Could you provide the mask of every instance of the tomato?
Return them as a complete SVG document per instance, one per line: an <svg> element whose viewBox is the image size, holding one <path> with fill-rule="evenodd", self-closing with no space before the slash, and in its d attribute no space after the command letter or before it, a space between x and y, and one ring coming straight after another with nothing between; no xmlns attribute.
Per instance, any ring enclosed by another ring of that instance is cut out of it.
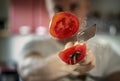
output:
<svg viewBox="0 0 120 81"><path fill-rule="evenodd" d="M85 43L81 43L79 44L78 44L69 48L64 50L59 53L59 56L61 60L68 64L73 65L77 63L78 63L83 60L86 54L86 44Z"/></svg>
<svg viewBox="0 0 120 81"><path fill-rule="evenodd" d="M50 34L54 37L59 39L68 38L72 36L76 33L77 33L77 32L79 28L79 21L77 17L73 14L68 12L58 12L60 13L56 13L53 17L50 25Z"/></svg>

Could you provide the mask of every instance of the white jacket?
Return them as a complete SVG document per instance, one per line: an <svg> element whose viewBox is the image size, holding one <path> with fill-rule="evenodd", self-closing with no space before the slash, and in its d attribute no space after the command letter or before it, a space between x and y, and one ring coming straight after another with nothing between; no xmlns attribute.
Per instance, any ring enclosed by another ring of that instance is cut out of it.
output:
<svg viewBox="0 0 120 81"><path fill-rule="evenodd" d="M91 76L98 77L102 77L117 71L120 71L120 57L112 48L109 42L104 39L100 39L99 36L97 36L87 41L87 47L92 50L95 55L96 59L96 63L97 63L96 67L89 72L87 73L90 74ZM36 40L31 42L27 44L23 51L24 55L23 53L23 59L25 55L29 53L27 52L36 52L42 54L44 56L48 56L52 54L54 54L58 52L64 48L65 47L53 39L49 39L42 41ZM35 57L32 57L28 59L27 58L22 61L24 62L19 63L20 67L23 67L21 68L20 69L20 70L22 75L26 75L29 74L29 70L30 71L35 67L39 67L40 64L42 64L42 63L38 63L37 61L39 58L35 60L31 59ZM95 81L89 77L88 76L86 81ZM60 81L64 81L65 77L64 79L58 80ZM31 67L31 69L27 69L27 67ZM26 67L26 69L22 69L24 68ZM32 65L34 66L31 66Z"/></svg>

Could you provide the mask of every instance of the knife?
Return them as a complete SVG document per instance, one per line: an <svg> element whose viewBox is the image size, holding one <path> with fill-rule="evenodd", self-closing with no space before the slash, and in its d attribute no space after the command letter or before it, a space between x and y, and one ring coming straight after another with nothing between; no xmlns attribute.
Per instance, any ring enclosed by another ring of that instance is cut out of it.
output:
<svg viewBox="0 0 120 81"><path fill-rule="evenodd" d="M95 36L96 30L96 24L95 24L90 27L85 29L77 34L77 39L79 43L86 41L90 39Z"/></svg>

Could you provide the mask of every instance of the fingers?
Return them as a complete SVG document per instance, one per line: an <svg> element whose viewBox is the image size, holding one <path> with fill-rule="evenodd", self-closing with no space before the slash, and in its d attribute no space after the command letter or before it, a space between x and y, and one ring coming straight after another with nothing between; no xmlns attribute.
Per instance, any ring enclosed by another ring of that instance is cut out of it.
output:
<svg viewBox="0 0 120 81"><path fill-rule="evenodd" d="M85 58L84 59L80 64L82 65L86 65L90 64L95 67L96 63L96 60L94 55L91 50L87 49L87 53Z"/></svg>
<svg viewBox="0 0 120 81"><path fill-rule="evenodd" d="M72 43L74 42L69 42L65 45L65 49L66 49L74 45L77 45L78 43L79 42Z"/></svg>
<svg viewBox="0 0 120 81"><path fill-rule="evenodd" d="M84 60L78 64L76 69L73 70L80 73L78 74L83 74L89 71L95 67L96 65L96 60L94 54L89 50L87 50L87 52L86 56Z"/></svg>
<svg viewBox="0 0 120 81"><path fill-rule="evenodd" d="M84 66L80 65L75 69L73 70L79 73L79 75L85 74L85 73L89 71L94 67L90 65L92 64L91 63L89 64Z"/></svg>
<svg viewBox="0 0 120 81"><path fill-rule="evenodd" d="M69 42L65 45L65 49L69 48L69 47L73 46L73 42Z"/></svg>
<svg viewBox="0 0 120 81"><path fill-rule="evenodd" d="M94 55L92 51L88 49L87 48L87 52L85 57L82 62L79 63L75 65L68 65L68 71L69 69L70 73L75 74L80 73L78 74L83 74L89 71L95 67L96 65L96 60ZM65 45L65 49L66 49L74 45L78 44L78 42L72 43L73 42L69 42Z"/></svg>
<svg viewBox="0 0 120 81"><path fill-rule="evenodd" d="M79 44L77 40L74 44L75 45Z"/></svg>

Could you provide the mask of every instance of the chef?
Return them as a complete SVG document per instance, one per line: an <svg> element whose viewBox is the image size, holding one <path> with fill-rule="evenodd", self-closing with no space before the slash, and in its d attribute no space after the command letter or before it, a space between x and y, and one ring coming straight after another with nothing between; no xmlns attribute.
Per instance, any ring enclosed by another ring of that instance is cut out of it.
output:
<svg viewBox="0 0 120 81"><path fill-rule="evenodd" d="M94 79L90 77L85 77L81 75L85 75L92 76L101 77L120 70L120 63L119 58L116 53L111 47L108 42L104 41L103 43L97 36L91 39L86 42L87 46L87 52L85 58L79 64L73 65L69 65L65 63L58 57L58 53L62 50L64 50L76 44L77 43L77 39L74 37L68 39L60 40L55 40L48 36L45 36L47 37L43 40L36 40L32 41L25 46L21 55L22 60L19 63L19 72L24 81L78 81L78 80L94 81ZM85 28L86 27L86 23L87 15L89 11L89 0L46 0L47 9L48 9L51 18L55 13L62 11L65 11L73 13L77 16L82 24L81 25L81 30ZM111 59L115 59L111 61Z"/></svg>

